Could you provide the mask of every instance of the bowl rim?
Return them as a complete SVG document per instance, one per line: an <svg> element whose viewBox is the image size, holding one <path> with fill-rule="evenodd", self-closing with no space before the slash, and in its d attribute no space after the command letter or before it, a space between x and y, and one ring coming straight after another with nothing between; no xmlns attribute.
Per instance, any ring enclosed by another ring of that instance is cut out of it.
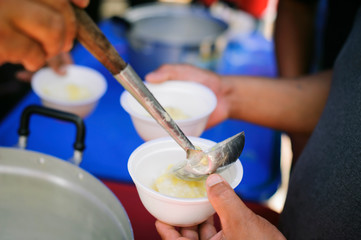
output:
<svg viewBox="0 0 361 240"><path fill-rule="evenodd" d="M170 80L165 82L159 83L151 83L147 82L143 83L148 87L149 86L156 86L161 84L163 86L169 85L171 86L182 85L192 87L196 87L200 88L207 93L210 97L210 102L208 111L207 111L202 114L198 116L193 116L189 118L184 119L180 119L174 120L175 122L185 124L189 124L199 120L211 114L215 109L217 105L217 100L216 96L212 90L206 86L197 82L190 81L176 80ZM132 97L134 97L126 90L125 90L121 93L120 98L120 103L123 108L130 116L138 118L148 122L156 121L154 119L148 116L141 114L138 113L132 110L132 109L127 102L127 98Z"/></svg>
<svg viewBox="0 0 361 240"><path fill-rule="evenodd" d="M131 159L133 159L136 154L144 149L144 147L148 147L157 144L161 142L166 142L175 141L170 137L162 137L145 142L139 146L133 151L128 159L127 168L130 175L137 188L140 187L144 190L149 193L154 197L162 201L169 200L167 201L175 202L178 204L184 204L182 205L191 204L199 204L209 202L208 196L200 198L183 198L175 197L163 194L152 189L146 186L139 181L135 178L135 174L132 170L132 163ZM233 184L229 183L234 190L240 183L243 178L243 167L239 159L234 163L236 170L241 172L240 178L239 178L236 183L234 187ZM208 139L198 137L194 137L190 136L189 139L193 142L199 141L211 144L217 144L213 141Z"/></svg>
<svg viewBox="0 0 361 240"><path fill-rule="evenodd" d="M35 94L42 100L53 103L58 105L71 106L78 106L93 103L97 101L106 93L108 86L107 82L105 78L101 73L94 69L89 67L80 65L71 64L66 66L66 71L86 71L97 77L95 78L100 80L102 87L101 91L98 92L92 96L88 98L79 100L72 101L70 102L52 98L43 94L39 87L38 82L42 78L38 77L47 72L55 72L49 67L45 67L37 71L33 76L31 82L31 87Z"/></svg>

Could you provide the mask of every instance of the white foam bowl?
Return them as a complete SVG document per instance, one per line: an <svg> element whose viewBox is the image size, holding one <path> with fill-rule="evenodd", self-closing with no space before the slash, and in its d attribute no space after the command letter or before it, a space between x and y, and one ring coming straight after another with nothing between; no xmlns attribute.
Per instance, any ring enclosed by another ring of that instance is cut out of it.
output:
<svg viewBox="0 0 361 240"><path fill-rule="evenodd" d="M147 87L164 108L171 107L178 109L189 117L185 119L174 119L177 124L185 134L185 135L199 137L203 132L209 117L216 107L217 101L215 94L208 88L201 84L193 82L171 80L160 84L154 84L146 83ZM162 137L169 136L167 132L155 121L128 91L124 91L121 95L120 100L121 105L130 116L133 124L137 132L142 139L146 141Z"/></svg>
<svg viewBox="0 0 361 240"><path fill-rule="evenodd" d="M38 71L33 75L31 85L35 94L39 96L44 106L76 114L83 118L89 115L95 108L99 100L105 93L107 88L107 84L106 80L101 73L91 68L77 65L69 65L67 67L65 75L59 75L50 68L48 67L42 69ZM69 85L76 89L78 93L81 91L85 96L77 98L70 98L68 90Z"/></svg>
<svg viewBox="0 0 361 240"><path fill-rule="evenodd" d="M168 137L152 140L147 142L138 147L131 155L128 162L128 170L137 190L142 203L147 210L156 218L163 222L170 224L170 225L183 227L196 225L204 221L214 214L215 212L207 197L199 198L178 198L165 195L158 192L152 189L152 185L157 178L167 169L170 164L175 164L185 159L185 152L173 139ZM243 175L243 169L239 159L235 163L221 173L221 174L230 184L234 189L240 183ZM191 142L205 150L217 144L212 141L195 137L190 137Z"/></svg>

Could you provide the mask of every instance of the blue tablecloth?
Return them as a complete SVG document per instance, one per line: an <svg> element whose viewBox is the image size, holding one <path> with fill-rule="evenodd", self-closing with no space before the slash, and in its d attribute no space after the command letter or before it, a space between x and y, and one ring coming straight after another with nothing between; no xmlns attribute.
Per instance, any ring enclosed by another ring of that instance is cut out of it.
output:
<svg viewBox="0 0 361 240"><path fill-rule="evenodd" d="M86 131L86 147L80 167L100 178L126 182L132 182L127 169L127 161L130 155L143 141L137 134L132 124L129 116L121 107L119 101L123 88L99 62L95 59L80 45L76 45L72 52L73 57L76 64L89 66L99 71L106 77L108 84L107 91L92 114L85 119ZM240 185L236 188L236 192L246 200L261 201L268 199L277 189L280 183L280 135L277 131L240 121L234 120L228 120L212 128L206 130L201 137L219 142L241 131L245 131L246 143L240 159L244 168L244 177ZM66 160L72 156L73 152L72 146L75 139L75 128L72 124L35 115L30 120L30 132L27 149L45 153ZM0 124L0 146L14 146L18 139L17 133L22 109L31 104L41 104L39 98L31 91ZM124 29L110 20L106 20L98 25L127 62L127 56L128 46L123 34Z"/></svg>

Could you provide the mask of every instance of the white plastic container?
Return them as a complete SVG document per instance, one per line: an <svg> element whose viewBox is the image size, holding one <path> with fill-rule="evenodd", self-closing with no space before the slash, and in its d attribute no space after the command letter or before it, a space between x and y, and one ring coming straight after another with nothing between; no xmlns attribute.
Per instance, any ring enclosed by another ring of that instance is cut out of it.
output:
<svg viewBox="0 0 361 240"><path fill-rule="evenodd" d="M105 94L107 87L107 83L102 74L91 68L82 66L72 65L68 65L66 71L66 75L59 75L50 68L43 68L34 74L31 83L33 91L39 96L44 106L76 114L81 117L86 117L93 111L101 97Z"/></svg>
<svg viewBox="0 0 361 240"><path fill-rule="evenodd" d="M152 140L143 144L136 149L131 155L128 162L128 170L132 179L135 184L141 200L146 209L156 218L171 225L183 227L196 225L204 221L214 214L215 212L207 197L199 198L182 198L172 197L165 195L153 190L152 186L154 182L170 164L175 164L186 159L186 153L171 137ZM243 169L239 159L220 174L230 183L233 189L240 183L243 175ZM215 145L215 142L200 138L190 137L191 142L195 145L205 150Z"/></svg>
<svg viewBox="0 0 361 240"><path fill-rule="evenodd" d="M201 84L194 82L172 80L159 84L152 84L146 83L146 85L155 97L164 108L171 107L178 109L183 113L188 116L186 119L173 119L181 129L185 135L199 137L203 132L209 117L216 107L217 101L215 94L208 88ZM129 113L134 126L137 132L142 139L146 141L157 138L169 136L169 135L147 112L128 91L124 91L121 95L120 102L125 111Z"/></svg>

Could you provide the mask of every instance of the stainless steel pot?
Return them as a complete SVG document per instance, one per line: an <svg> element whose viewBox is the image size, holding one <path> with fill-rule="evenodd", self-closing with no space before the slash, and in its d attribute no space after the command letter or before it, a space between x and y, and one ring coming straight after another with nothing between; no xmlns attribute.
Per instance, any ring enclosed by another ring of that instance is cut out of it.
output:
<svg viewBox="0 0 361 240"><path fill-rule="evenodd" d="M78 167L66 161L44 154L23 149L0 147L0 239L26 239L47 240L82 239L86 240L115 239L133 239L133 234L129 219L122 205L112 192L102 183L90 174ZM76 162L81 163L81 153L84 148L84 142L85 128L82 119L74 115L38 106L28 106L23 113L19 131L20 135L19 142L22 147L26 147L26 138L29 132L28 127L29 117L33 114L40 114L75 123L77 127L77 138L74 145Z"/></svg>
<svg viewBox="0 0 361 240"><path fill-rule="evenodd" d="M125 20L130 23L130 28L128 34L128 39L130 44L129 61L137 73L142 77L147 73L166 63L188 63L207 68L212 68L212 63L216 55L216 50L215 46L216 42L228 28L227 23L213 16L208 9L199 5L191 4L161 3L152 3L148 4L143 4L129 9L124 16Z"/></svg>

